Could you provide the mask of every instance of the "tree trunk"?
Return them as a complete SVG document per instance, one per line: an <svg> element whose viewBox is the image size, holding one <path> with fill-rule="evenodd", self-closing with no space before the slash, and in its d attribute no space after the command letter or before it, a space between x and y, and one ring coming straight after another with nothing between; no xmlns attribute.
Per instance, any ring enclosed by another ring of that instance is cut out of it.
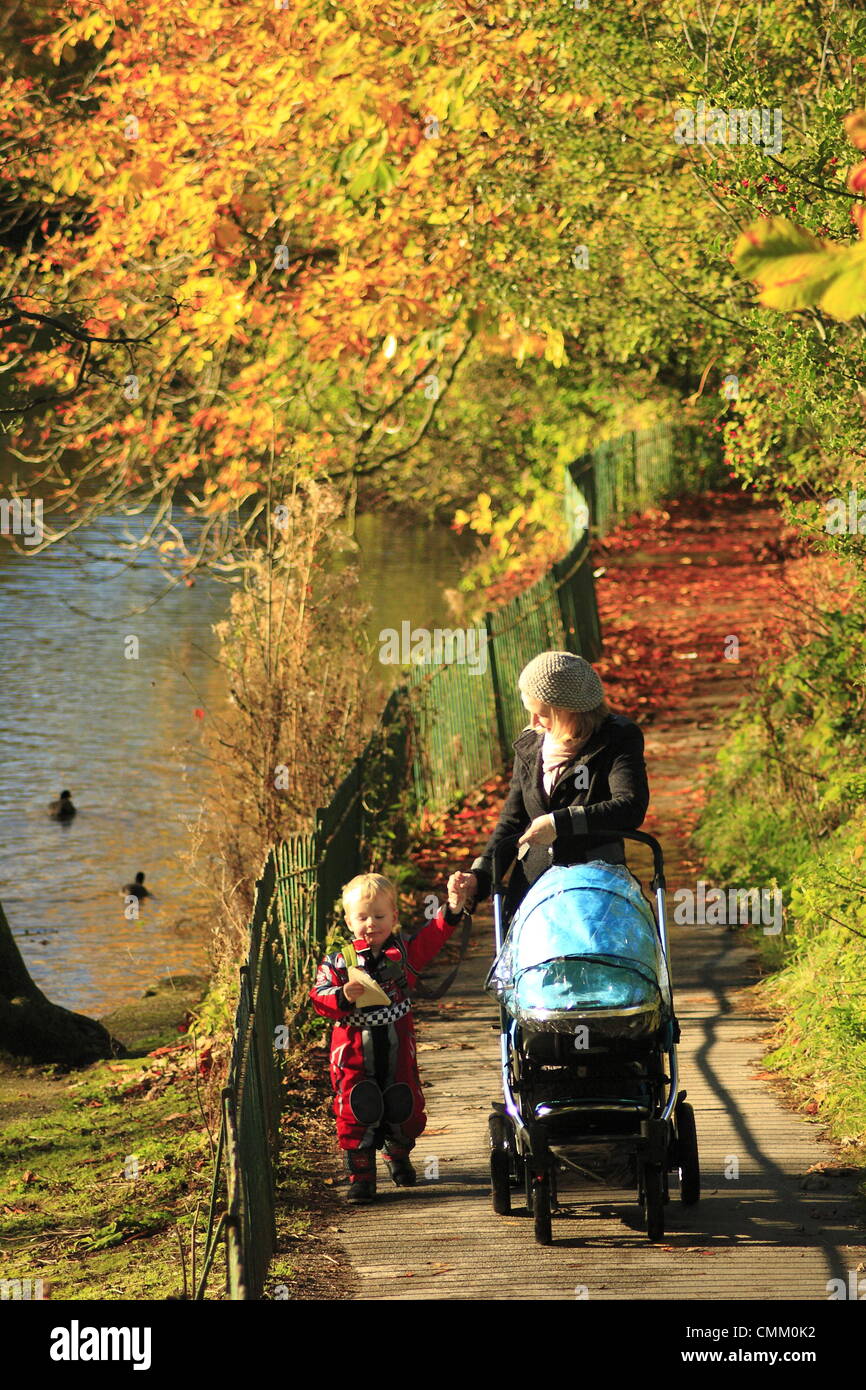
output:
<svg viewBox="0 0 866 1390"><path fill-rule="evenodd" d="M0 902L0 1049L15 1057L41 1063L51 1062L69 1066L78 1066L123 1053L124 1049L99 1022L51 1003L32 981L19 951Z"/></svg>

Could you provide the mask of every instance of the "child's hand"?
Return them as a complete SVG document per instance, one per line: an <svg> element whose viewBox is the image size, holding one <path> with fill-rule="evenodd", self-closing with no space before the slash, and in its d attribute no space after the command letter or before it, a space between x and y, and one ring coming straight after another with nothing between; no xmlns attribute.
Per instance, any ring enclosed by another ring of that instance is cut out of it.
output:
<svg viewBox="0 0 866 1390"><path fill-rule="evenodd" d="M343 992L347 1000L354 1003L364 992L365 987L363 983L359 981L350 981L343 986Z"/></svg>
<svg viewBox="0 0 866 1390"><path fill-rule="evenodd" d="M471 874L458 872L451 875L448 881L447 889L448 895L448 904L452 911L459 911L463 909L468 899L473 896L476 888L475 876Z"/></svg>

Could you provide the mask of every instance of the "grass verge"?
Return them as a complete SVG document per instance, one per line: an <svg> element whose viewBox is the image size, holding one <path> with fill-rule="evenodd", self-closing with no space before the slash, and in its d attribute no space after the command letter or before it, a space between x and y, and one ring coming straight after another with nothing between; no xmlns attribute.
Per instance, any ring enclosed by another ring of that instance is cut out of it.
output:
<svg viewBox="0 0 866 1390"><path fill-rule="evenodd" d="M82 1071L64 1074L51 1067L23 1067L10 1061L0 1062L0 1116L0 1279L44 1280L52 1299L114 1300L119 1299L160 1300L184 1295L181 1243L190 1280L190 1242L195 1211L198 1205L199 1261L212 1175L210 1140L196 1096L210 1063L206 1050L196 1057L189 1041L160 1049L160 1055L101 1063ZM224 1285L221 1253L208 1283L211 1297Z"/></svg>

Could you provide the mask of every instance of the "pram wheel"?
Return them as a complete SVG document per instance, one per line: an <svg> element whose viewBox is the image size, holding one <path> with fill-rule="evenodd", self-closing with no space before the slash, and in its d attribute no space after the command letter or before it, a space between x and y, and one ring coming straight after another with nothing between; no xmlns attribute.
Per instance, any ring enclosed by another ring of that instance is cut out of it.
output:
<svg viewBox="0 0 866 1390"><path fill-rule="evenodd" d="M531 1126L532 1152L525 1158L525 1171L527 1206L534 1219L534 1232L536 1242L542 1245L550 1245L552 1240L551 1215L553 1192L552 1158L549 1151L546 1135L541 1127Z"/></svg>
<svg viewBox="0 0 866 1390"><path fill-rule="evenodd" d="M677 1144L677 1163L680 1179L680 1201L685 1206L695 1205L700 1200L700 1173L695 1118L693 1108L687 1101L679 1100L675 1108Z"/></svg>
<svg viewBox="0 0 866 1390"><path fill-rule="evenodd" d="M508 1215L511 1211L510 1158L509 1129L507 1121L499 1114L492 1114L489 1118L491 1187L493 1210L497 1215Z"/></svg>
<svg viewBox="0 0 866 1390"><path fill-rule="evenodd" d="M534 1220L534 1232L536 1242L542 1245L550 1245L552 1241L551 1202L551 1180L550 1171L546 1170L542 1173L534 1173L532 1180L532 1208Z"/></svg>
<svg viewBox="0 0 866 1390"><path fill-rule="evenodd" d="M510 1185L512 1189L523 1190L525 1183L525 1163L523 1158L515 1151L511 1153L512 1170L510 1176Z"/></svg>
<svg viewBox="0 0 866 1390"><path fill-rule="evenodd" d="M663 1169L659 1164L644 1164L642 1170L641 1177L640 1198L648 1239L653 1242L664 1237L664 1205L665 1197Z"/></svg>

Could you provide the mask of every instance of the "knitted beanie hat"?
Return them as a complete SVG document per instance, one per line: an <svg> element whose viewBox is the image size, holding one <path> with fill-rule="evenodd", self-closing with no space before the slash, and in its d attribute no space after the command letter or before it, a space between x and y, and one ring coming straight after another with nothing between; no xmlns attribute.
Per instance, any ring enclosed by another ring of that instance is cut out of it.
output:
<svg viewBox="0 0 866 1390"><path fill-rule="evenodd" d="M538 655L525 666L519 677L518 686L524 695L550 705L583 712L596 708L605 699L601 680L591 665L581 657L565 651L547 651Z"/></svg>

